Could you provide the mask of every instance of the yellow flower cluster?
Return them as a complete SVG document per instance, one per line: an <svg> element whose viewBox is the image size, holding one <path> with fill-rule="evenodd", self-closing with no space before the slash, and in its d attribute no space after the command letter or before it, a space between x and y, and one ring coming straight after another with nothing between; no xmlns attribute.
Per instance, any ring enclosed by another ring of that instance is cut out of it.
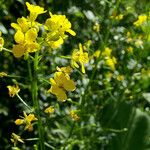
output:
<svg viewBox="0 0 150 150"><path fill-rule="evenodd" d="M69 74L70 76L70 71L68 74L68 70L67 66L65 70L64 66L61 70L61 67L59 72L55 72L54 74L54 78L50 78L51 87L48 91L48 92L53 94L56 95L57 99L63 102L67 99L67 97L66 92L69 91L74 91L76 88L75 83L72 79L71 81Z"/></svg>
<svg viewBox="0 0 150 150"><path fill-rule="evenodd" d="M138 18L138 20L133 23L135 26L141 26L143 23L147 21L147 16L145 15L139 15Z"/></svg>
<svg viewBox="0 0 150 150"><path fill-rule="evenodd" d="M20 90L18 85L10 86L11 85L7 86L7 87L9 91L9 96L12 97L14 97L17 93L18 95L18 93Z"/></svg>
<svg viewBox="0 0 150 150"><path fill-rule="evenodd" d="M45 26L47 30L46 39L45 39L48 44L49 44L51 48L58 48L62 43L63 45L64 39L68 36L65 33L67 32L74 36L77 34L72 30L71 29L71 24L68 20L65 15L53 15L51 12L50 14L50 18L47 19L45 23Z"/></svg>
<svg viewBox="0 0 150 150"><path fill-rule="evenodd" d="M110 67L113 72L115 69L115 65L117 62L115 57L113 56L111 56L112 51L113 50L108 47L106 47L102 53L102 56L104 56L106 60L105 63L106 65Z"/></svg>
<svg viewBox="0 0 150 150"><path fill-rule="evenodd" d="M15 123L16 125L20 125L25 124L25 130L32 131L33 130L33 126L32 121L36 121L38 119L33 115L35 114L31 114L27 115L26 112L23 112L24 117L20 117L23 119L16 119Z"/></svg>
<svg viewBox="0 0 150 150"><path fill-rule="evenodd" d="M74 110L71 110L70 113L71 118L75 121L77 121L81 118L76 114L78 113Z"/></svg>
<svg viewBox="0 0 150 150"><path fill-rule="evenodd" d="M27 7L30 13L28 17L26 19L25 17L19 18L17 19L17 23L12 23L11 25L16 31L14 38L16 43L18 43L13 46L13 52L14 56L18 58L24 55L28 55L28 53L30 53L38 51L40 48L40 44L39 44L37 39L38 37L39 27L42 26L40 23L36 22L38 15L45 13L44 8L43 8L39 6L35 6L26 2ZM74 36L77 34L72 30L71 29L71 24L68 20L65 15L53 15L51 12L50 14L50 18L47 19L44 25L44 29L45 29L43 34L44 36L40 39L43 39L43 43L47 43L51 48L56 48L60 47L60 45L64 43L64 38L65 40L67 36L66 33L69 33Z"/></svg>
<svg viewBox="0 0 150 150"><path fill-rule="evenodd" d="M54 106L50 106L46 108L44 112L48 114L50 114L54 113L55 109L54 110Z"/></svg>
<svg viewBox="0 0 150 150"><path fill-rule="evenodd" d="M78 62L81 66L82 68L82 73L85 73L85 69L84 65L89 62L89 60L88 53L83 51L85 48L85 46L84 48L80 42L79 46L79 50L77 49L74 50L72 54L71 61L72 68L73 67L79 68Z"/></svg>
<svg viewBox="0 0 150 150"><path fill-rule="evenodd" d="M15 41L17 44L13 46L13 52L14 56L18 58L29 53L30 53L34 52L38 50L40 45L38 44L37 39L39 28L40 24L36 22L35 21L38 15L47 12L43 10L45 9L44 8L37 6L32 5L27 2L26 4L28 9L30 12L30 14L28 18L22 17L17 19L17 23L12 23L11 25L16 31L15 35L14 36Z"/></svg>

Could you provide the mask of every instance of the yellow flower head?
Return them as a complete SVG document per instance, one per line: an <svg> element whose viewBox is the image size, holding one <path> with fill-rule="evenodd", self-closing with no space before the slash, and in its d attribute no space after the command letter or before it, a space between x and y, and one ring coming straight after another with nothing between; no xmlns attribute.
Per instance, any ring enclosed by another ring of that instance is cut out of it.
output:
<svg viewBox="0 0 150 150"><path fill-rule="evenodd" d="M14 97L17 93L18 95L18 93L20 90L18 85L14 86L9 86L11 85L7 86L7 87L9 91L9 96L12 97Z"/></svg>
<svg viewBox="0 0 150 150"><path fill-rule="evenodd" d="M95 23L93 27L93 30L97 32L101 31L100 30L100 24L96 23Z"/></svg>
<svg viewBox="0 0 150 150"><path fill-rule="evenodd" d="M118 21L123 19L123 14L120 14L116 16L115 19L118 20Z"/></svg>
<svg viewBox="0 0 150 150"><path fill-rule="evenodd" d="M39 14L42 14L46 12L46 10L45 12L43 7L33 5L27 2L26 3L27 8L30 12L29 20L32 22L35 21Z"/></svg>
<svg viewBox="0 0 150 150"><path fill-rule="evenodd" d="M117 62L115 57L110 58L112 57L107 57L106 59L106 63L105 61L106 65L108 65L111 69L112 70L114 71L115 69L115 65Z"/></svg>
<svg viewBox="0 0 150 150"><path fill-rule="evenodd" d="M76 88L74 81L70 79L69 75L64 74L66 73L60 72L55 72L54 77L55 78L50 78L51 88L47 91L49 92L55 95L56 95L57 99L63 101L65 101L67 98L66 91L74 91Z"/></svg>
<svg viewBox="0 0 150 150"><path fill-rule="evenodd" d="M0 72L0 76L1 78L8 75L6 74L8 73L3 72Z"/></svg>
<svg viewBox="0 0 150 150"><path fill-rule="evenodd" d="M28 19L25 18L25 17L19 18L17 19L17 23L11 23L11 25L16 31L20 30L21 31L24 33L27 32L31 26L31 24ZM18 24L17 24L18 23Z"/></svg>
<svg viewBox="0 0 150 150"><path fill-rule="evenodd" d="M143 24L145 21L146 23L147 17L146 15L139 15L138 18L138 20L133 23L135 26L139 26Z"/></svg>
<svg viewBox="0 0 150 150"><path fill-rule="evenodd" d="M36 41L37 35L38 37L37 30L34 28L29 29L26 33L23 33L23 32L19 30L15 33L14 37L15 41L17 44L13 46L13 50L12 50L15 57L19 58L20 57L27 53L29 53L37 51L39 49L39 45Z"/></svg>
<svg viewBox="0 0 150 150"><path fill-rule="evenodd" d="M74 36L77 34L72 30L71 29L71 24L68 20L65 15L53 15L51 12L50 14L50 18L47 19L45 23L45 26L48 31L46 39L46 42L53 48L58 48L62 43L63 45L64 39L68 36L66 36L65 32L67 32Z"/></svg>
<svg viewBox="0 0 150 150"><path fill-rule="evenodd" d="M133 47L129 46L127 49L127 50L129 53L133 53Z"/></svg>
<svg viewBox="0 0 150 150"><path fill-rule="evenodd" d="M57 69L56 67L57 71L65 73L67 75L68 74L69 76L72 71L72 68L70 66L64 67L59 68L57 65Z"/></svg>
<svg viewBox="0 0 150 150"><path fill-rule="evenodd" d="M50 106L48 107L43 111L46 113L50 114L54 113L55 109L54 110L54 106Z"/></svg>
<svg viewBox="0 0 150 150"><path fill-rule="evenodd" d="M23 119L16 119L15 122L16 125L20 125L25 124L25 130L32 131L33 129L32 121L36 121L38 119L33 115L35 114L31 114L27 115L24 111L23 113L24 117L20 117Z"/></svg>
<svg viewBox="0 0 150 150"><path fill-rule="evenodd" d="M80 118L77 114L75 110L71 110L70 113L71 118L75 121L78 121Z"/></svg>
<svg viewBox="0 0 150 150"><path fill-rule="evenodd" d="M0 52L2 49L4 44L4 40L1 36L2 36L2 32L0 30Z"/></svg>
<svg viewBox="0 0 150 150"><path fill-rule="evenodd" d="M106 47L102 53L102 55L107 57L111 56L112 49L111 49L108 47Z"/></svg>
<svg viewBox="0 0 150 150"><path fill-rule="evenodd" d="M100 50L96 50L93 55L93 57L99 58L101 51Z"/></svg>
<svg viewBox="0 0 150 150"><path fill-rule="evenodd" d="M124 75L118 75L116 79L119 81L123 81L124 79Z"/></svg>
<svg viewBox="0 0 150 150"><path fill-rule="evenodd" d="M11 142L15 144L13 145L16 146L18 142L24 143L24 142L19 135L18 135L14 133L12 133L11 138Z"/></svg>
<svg viewBox="0 0 150 150"><path fill-rule="evenodd" d="M72 54L71 63L72 66L78 68L79 68L78 62L79 64L80 62L82 69L82 73L85 73L85 69L84 65L89 62L88 52L87 54L87 52L83 52L83 47L81 43L79 45L79 50L75 49Z"/></svg>

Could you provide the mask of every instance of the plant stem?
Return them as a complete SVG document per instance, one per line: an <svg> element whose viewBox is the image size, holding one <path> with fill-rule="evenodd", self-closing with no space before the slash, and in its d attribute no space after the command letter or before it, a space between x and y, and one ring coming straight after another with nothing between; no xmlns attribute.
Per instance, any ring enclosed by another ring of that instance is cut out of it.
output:
<svg viewBox="0 0 150 150"><path fill-rule="evenodd" d="M35 53L34 64L34 68L33 75L31 79L32 79L32 88L31 86L32 90L31 88L32 94L33 103L35 111L35 112L38 118L38 127L39 139L38 144L39 150L45 150L44 141L44 136L43 131L44 131L43 129L42 122L40 114L40 107L38 97L38 90L37 79L38 69L38 65L39 59L38 61L39 55L38 57L38 52ZM31 77L31 73L30 71L30 75Z"/></svg>
<svg viewBox="0 0 150 150"><path fill-rule="evenodd" d="M31 111L32 111L32 110L28 104L18 95L20 94L16 94L16 95L23 104Z"/></svg>
<svg viewBox="0 0 150 150"><path fill-rule="evenodd" d="M3 47L2 50L12 53L12 50L10 50L6 48Z"/></svg>

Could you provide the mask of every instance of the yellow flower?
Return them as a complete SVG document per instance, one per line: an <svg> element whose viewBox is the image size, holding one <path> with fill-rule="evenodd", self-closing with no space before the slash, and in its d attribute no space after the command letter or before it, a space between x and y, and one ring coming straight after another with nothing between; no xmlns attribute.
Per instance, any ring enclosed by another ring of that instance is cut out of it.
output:
<svg viewBox="0 0 150 150"><path fill-rule="evenodd" d="M66 74L70 75L71 71L72 73L72 68L70 66L64 67L59 68L57 65L57 69L56 67L57 71L62 72Z"/></svg>
<svg viewBox="0 0 150 150"><path fill-rule="evenodd" d="M7 87L9 91L9 96L12 97L14 97L17 93L18 95L18 93L20 90L18 85L14 86L9 86L11 85L7 86Z"/></svg>
<svg viewBox="0 0 150 150"><path fill-rule="evenodd" d="M133 23L135 26L139 26L143 24L145 21L146 23L147 17L146 15L139 15L138 18L138 20Z"/></svg>
<svg viewBox="0 0 150 150"><path fill-rule="evenodd" d="M1 78L8 75L6 74L8 73L3 72L0 72L0 76Z"/></svg>
<svg viewBox="0 0 150 150"><path fill-rule="evenodd" d="M2 36L2 32L0 31L0 51L2 51L4 44L4 40L1 36Z"/></svg>
<svg viewBox="0 0 150 150"><path fill-rule="evenodd" d="M54 113L55 109L54 111L54 106L50 106L46 108L44 112L50 114Z"/></svg>
<svg viewBox="0 0 150 150"><path fill-rule="evenodd" d="M93 55L93 57L99 58L101 51L100 50L96 50Z"/></svg>
<svg viewBox="0 0 150 150"><path fill-rule="evenodd" d="M100 30L100 24L96 23L95 24L93 27L93 30L97 32L101 31Z"/></svg>
<svg viewBox="0 0 150 150"><path fill-rule="evenodd" d="M85 73L85 69L84 65L89 62L88 52L87 54L87 52L83 52L83 47L81 43L79 45L79 50L75 49L72 54L71 61L71 65L74 67L79 68L78 62L79 64L80 62L82 69L82 73Z"/></svg>
<svg viewBox="0 0 150 150"><path fill-rule="evenodd" d="M78 121L80 118L77 114L75 110L71 110L70 113L71 118L75 121Z"/></svg>
<svg viewBox="0 0 150 150"><path fill-rule="evenodd" d="M15 122L16 125L20 125L25 124L25 130L32 131L33 129L32 121L36 121L38 119L33 115L35 114L31 114L27 115L24 111L23 113L24 117L20 117L23 119L16 119Z"/></svg>
<svg viewBox="0 0 150 150"><path fill-rule="evenodd" d="M133 47L129 46L127 49L127 50L129 53L133 53Z"/></svg>
<svg viewBox="0 0 150 150"><path fill-rule="evenodd" d="M118 75L117 78L118 81L123 81L124 80L124 76L122 75Z"/></svg>
<svg viewBox="0 0 150 150"><path fill-rule="evenodd" d="M54 76L54 80L53 78L50 78L51 88L47 91L49 92L55 95L56 95L57 99L63 101L65 101L67 98L66 91L74 91L76 88L74 81L70 79L70 76L65 74L66 73L60 72L55 72Z"/></svg>
<svg viewBox="0 0 150 150"><path fill-rule="evenodd" d="M11 138L11 142L15 144L13 145L16 146L18 142L24 143L24 142L19 135L18 135L14 133L12 133Z"/></svg>
<svg viewBox="0 0 150 150"><path fill-rule="evenodd" d="M108 47L106 47L102 53L102 56L106 56L107 57L111 56L112 49L111 49Z"/></svg>
<svg viewBox="0 0 150 150"><path fill-rule="evenodd" d="M68 36L64 33L67 32L69 33L74 36L77 34L72 30L71 29L71 24L68 20L65 15L53 15L51 12L50 15L51 18L48 18L45 23L45 27L48 31L47 36L46 34L46 39L45 39L48 44L53 48L58 48L62 43L63 45L64 39Z"/></svg>
<svg viewBox="0 0 150 150"><path fill-rule="evenodd" d="M39 45L36 41L37 35L38 37L37 30L34 28L29 29L26 33L24 33L20 30L17 31L14 36L15 41L17 44L13 46L13 50L12 50L15 57L19 58L20 57L24 55L25 54L37 51L39 49Z"/></svg>
<svg viewBox="0 0 150 150"><path fill-rule="evenodd" d="M27 2L26 3L27 8L30 12L29 20L32 22L35 21L39 14L42 14L46 12L46 10L45 12L43 7L33 5Z"/></svg>
<svg viewBox="0 0 150 150"><path fill-rule="evenodd" d="M118 20L122 20L123 18L123 14L120 14L116 16L115 19Z"/></svg>
<svg viewBox="0 0 150 150"><path fill-rule="evenodd" d="M24 33L27 32L31 26L31 24L28 19L25 18L25 17L19 18L17 19L17 23L11 23L11 25L16 31L20 30L21 31ZM17 24L18 23L18 24Z"/></svg>
<svg viewBox="0 0 150 150"><path fill-rule="evenodd" d="M4 40L1 36L2 36L2 32L0 31L0 50L1 52L4 44Z"/></svg>
<svg viewBox="0 0 150 150"><path fill-rule="evenodd" d="M106 63L105 61L106 65L108 65L114 72L115 68L115 65L117 62L115 57L110 58L112 57L107 57L106 59Z"/></svg>

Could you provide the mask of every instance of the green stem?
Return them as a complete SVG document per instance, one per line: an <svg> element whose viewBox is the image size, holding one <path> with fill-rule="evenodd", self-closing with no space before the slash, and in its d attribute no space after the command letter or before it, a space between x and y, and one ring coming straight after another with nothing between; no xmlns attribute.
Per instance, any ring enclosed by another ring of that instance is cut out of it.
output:
<svg viewBox="0 0 150 150"><path fill-rule="evenodd" d="M12 53L12 50L10 50L6 48L3 47L2 50Z"/></svg>
<svg viewBox="0 0 150 150"><path fill-rule="evenodd" d="M43 131L44 131L43 129L42 122L40 114L40 107L38 97L38 90L37 79L38 69L38 65L39 59L38 61L39 55L38 57L38 52L35 53L34 63L34 67L33 76L31 78L32 80L32 87L31 92L32 90L32 95L33 103L36 114L38 118L38 125L39 139L38 144L39 150L45 150L44 141L44 136ZM31 72L29 70L29 74L31 77Z"/></svg>
<svg viewBox="0 0 150 150"><path fill-rule="evenodd" d="M32 111L32 110L28 104L18 95L20 94L16 94L16 95L23 104L31 111Z"/></svg>

